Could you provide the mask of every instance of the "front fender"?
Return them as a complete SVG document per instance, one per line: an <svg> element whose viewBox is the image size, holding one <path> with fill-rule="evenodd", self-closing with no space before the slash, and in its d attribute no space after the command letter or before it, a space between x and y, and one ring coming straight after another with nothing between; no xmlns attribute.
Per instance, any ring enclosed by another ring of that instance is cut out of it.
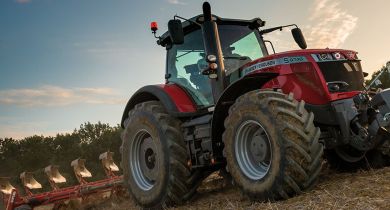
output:
<svg viewBox="0 0 390 210"><path fill-rule="evenodd" d="M213 147L215 148L219 146L218 142L222 142L222 135L225 129L224 126L224 120L228 115L228 111L230 107L235 101L238 97L252 90L261 89L264 84L275 78L279 75L278 73L262 72L264 73L249 74L242 78L232 84L227 88L225 90L220 97L217 102L214 109L212 121L212 131Z"/></svg>
<svg viewBox="0 0 390 210"><path fill-rule="evenodd" d="M128 102L126 106L122 116L121 123L122 129L124 126L124 121L128 116L128 112L135 107L135 105L143 102L155 100L153 101L160 101L164 106L167 112L171 114L184 113L191 113L196 112L197 109L196 106L190 97L182 88L175 84L164 84L162 85L152 85L144 86L134 93Z"/></svg>

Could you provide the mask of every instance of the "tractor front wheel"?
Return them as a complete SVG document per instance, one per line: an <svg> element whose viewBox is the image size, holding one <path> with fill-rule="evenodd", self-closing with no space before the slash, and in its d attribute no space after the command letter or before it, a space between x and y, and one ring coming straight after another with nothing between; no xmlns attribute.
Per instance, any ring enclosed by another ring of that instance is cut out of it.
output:
<svg viewBox="0 0 390 210"><path fill-rule="evenodd" d="M322 166L323 145L319 143L320 130L314 126L313 121L314 115L305 110L303 101L297 103L292 94L288 95L270 90L257 90L245 94L238 98L229 110L229 114L225 121L225 131L223 135L224 152L227 162L227 168L234 181L244 193L254 200L269 200L286 199L312 186L317 179Z"/></svg>
<svg viewBox="0 0 390 210"><path fill-rule="evenodd" d="M150 101L136 105L134 109L129 112L129 117L124 123L125 129L122 135L122 166L124 174L124 182L129 189L130 193L138 204L144 208L149 209L160 209L182 203L186 195L190 190L186 182L190 176L190 172L186 164L187 160L187 154L184 141L183 136L180 130L180 121L168 115L161 103L154 101Z"/></svg>

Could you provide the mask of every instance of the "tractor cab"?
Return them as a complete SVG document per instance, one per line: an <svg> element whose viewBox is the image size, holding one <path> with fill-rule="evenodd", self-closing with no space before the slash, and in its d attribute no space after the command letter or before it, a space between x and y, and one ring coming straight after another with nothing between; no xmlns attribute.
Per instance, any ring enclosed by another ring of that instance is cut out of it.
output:
<svg viewBox="0 0 390 210"><path fill-rule="evenodd" d="M167 49L166 79L167 83L173 83L178 85L185 89L192 97L197 105L202 107L213 105L214 101L211 84L209 77L201 72L208 68L205 49L205 38L199 25L203 20L203 16L197 16L182 23L184 35L184 39L183 43L173 43L169 33L169 31L160 37L158 43ZM268 55L263 39L256 25L260 26L264 22L257 18L250 21L225 19L215 17L217 21L222 53L225 74L224 83L226 87L241 77L240 73L238 69L249 62Z"/></svg>
<svg viewBox="0 0 390 210"><path fill-rule="evenodd" d="M185 19L181 17L177 16L168 24L168 31L158 38L157 43L167 49L166 82L180 86L191 96L198 107L205 107L214 105L224 91L228 86L244 76L239 70L243 66L255 60L268 56L268 52L263 39L262 35L277 30L281 30L286 27L295 26L292 32L295 40L302 49L306 48L306 43L300 30L295 24L260 30L266 23L258 17L251 20L246 20L228 19L212 16L213 26L206 24L204 15L200 15L189 19ZM214 74L210 73L211 62L207 59L208 54L216 57ZM158 28L154 21L151 28L154 34ZM182 24L179 19L186 20ZM217 46L211 47L217 42Z"/></svg>

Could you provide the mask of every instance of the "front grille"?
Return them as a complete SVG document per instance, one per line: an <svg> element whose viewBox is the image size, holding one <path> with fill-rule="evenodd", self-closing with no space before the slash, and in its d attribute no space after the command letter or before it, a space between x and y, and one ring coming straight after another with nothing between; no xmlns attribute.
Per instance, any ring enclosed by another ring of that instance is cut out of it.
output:
<svg viewBox="0 0 390 210"><path fill-rule="evenodd" d="M349 84L349 86L337 92L361 91L363 88L364 78L361 66L359 61L330 61L328 62L319 62L317 63L320 68L323 75L327 83L328 82L334 82L341 81L345 82Z"/></svg>

